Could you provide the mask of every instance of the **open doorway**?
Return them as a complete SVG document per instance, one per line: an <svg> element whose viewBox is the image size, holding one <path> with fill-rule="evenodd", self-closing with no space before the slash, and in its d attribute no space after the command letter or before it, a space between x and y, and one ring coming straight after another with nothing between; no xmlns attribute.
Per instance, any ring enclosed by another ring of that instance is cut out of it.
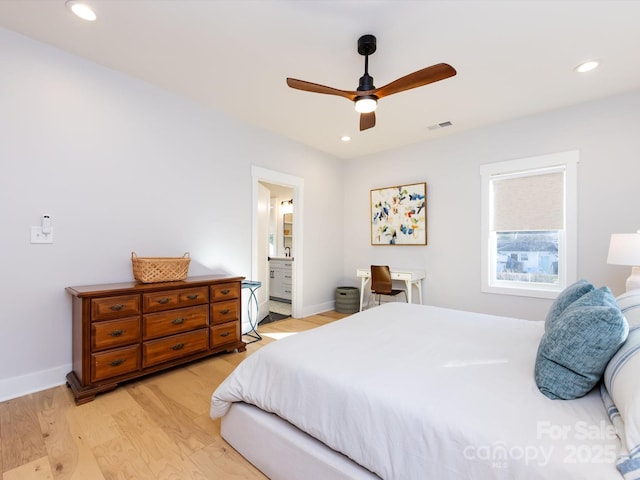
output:
<svg viewBox="0 0 640 480"><path fill-rule="evenodd" d="M290 317L292 312L292 290L293 266L295 251L293 239L294 220L293 213L293 188L286 186L260 181L260 185L265 187L269 192L268 261L267 289L269 298L269 315L262 319L261 324Z"/></svg>
<svg viewBox="0 0 640 480"><path fill-rule="evenodd" d="M253 166L252 170L253 186L253 209L254 215L252 231L252 277L262 283L262 287L258 291L258 317L261 321L269 316L270 310L275 313L274 317L286 315L299 316L301 311L302 289L302 223L303 180L298 177Z"/></svg>

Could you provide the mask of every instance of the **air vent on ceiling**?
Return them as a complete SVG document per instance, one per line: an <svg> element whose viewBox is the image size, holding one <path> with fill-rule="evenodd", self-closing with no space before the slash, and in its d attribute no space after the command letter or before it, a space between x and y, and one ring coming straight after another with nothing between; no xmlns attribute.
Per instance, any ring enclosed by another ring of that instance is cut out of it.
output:
<svg viewBox="0 0 640 480"><path fill-rule="evenodd" d="M452 125L452 122L450 121L446 121L444 122L428 126L427 128L430 130L436 130L442 128L447 127Z"/></svg>

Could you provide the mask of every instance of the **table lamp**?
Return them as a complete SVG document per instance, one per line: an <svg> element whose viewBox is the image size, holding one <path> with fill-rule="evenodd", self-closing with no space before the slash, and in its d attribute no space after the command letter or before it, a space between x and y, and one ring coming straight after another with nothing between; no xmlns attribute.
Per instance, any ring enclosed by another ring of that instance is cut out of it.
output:
<svg viewBox="0 0 640 480"><path fill-rule="evenodd" d="M626 234L612 234L611 236L607 260L607 264L632 266L632 272L626 281L626 291L640 289L640 230L638 233Z"/></svg>

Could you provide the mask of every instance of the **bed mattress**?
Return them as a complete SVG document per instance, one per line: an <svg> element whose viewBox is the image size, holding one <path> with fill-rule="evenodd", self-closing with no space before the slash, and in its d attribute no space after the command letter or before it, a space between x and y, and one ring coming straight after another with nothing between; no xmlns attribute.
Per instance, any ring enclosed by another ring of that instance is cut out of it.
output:
<svg viewBox="0 0 640 480"><path fill-rule="evenodd" d="M532 377L537 347L544 330L543 323L428 306L390 303L307 332L299 333L266 346L243 361L212 395L211 417L224 416L234 402L248 403L275 415L381 478L403 480L433 478L462 479L621 479L614 465L619 443L597 391L572 401L550 400L539 392Z"/></svg>

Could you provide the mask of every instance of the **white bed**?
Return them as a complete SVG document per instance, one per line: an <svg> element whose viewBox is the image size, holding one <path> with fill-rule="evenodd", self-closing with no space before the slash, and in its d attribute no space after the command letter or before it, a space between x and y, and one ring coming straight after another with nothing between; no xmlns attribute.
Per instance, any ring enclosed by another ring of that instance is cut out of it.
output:
<svg viewBox="0 0 640 480"><path fill-rule="evenodd" d="M389 303L313 330L299 333L265 346L242 362L212 395L211 417L222 417L222 436L250 461L272 479L355 479L376 478L404 480L417 479L576 479L622 480L614 464L620 445L597 389L577 400L551 400L538 391L533 373L538 345L544 330L544 323L403 303Z"/></svg>

